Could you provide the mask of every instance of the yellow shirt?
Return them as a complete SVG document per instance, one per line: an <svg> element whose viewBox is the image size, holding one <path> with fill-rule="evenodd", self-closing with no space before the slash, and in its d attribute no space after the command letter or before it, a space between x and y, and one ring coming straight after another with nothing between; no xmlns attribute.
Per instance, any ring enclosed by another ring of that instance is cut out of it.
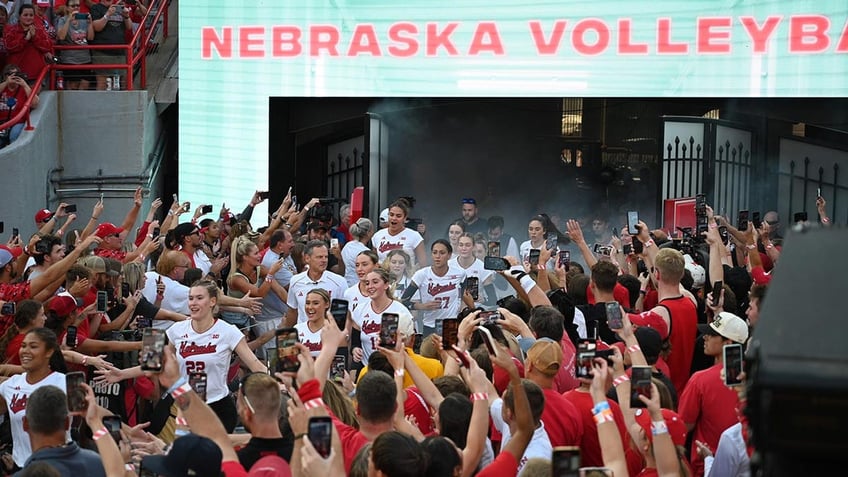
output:
<svg viewBox="0 0 848 477"><path fill-rule="evenodd" d="M428 378L432 380L443 375L444 373L444 369L442 363L438 360L424 357L414 353L411 348L406 347L405 350L412 360L423 372ZM415 385L409 373L405 373L403 385L404 389ZM357 381L368 371L368 366L365 366L360 372Z"/></svg>

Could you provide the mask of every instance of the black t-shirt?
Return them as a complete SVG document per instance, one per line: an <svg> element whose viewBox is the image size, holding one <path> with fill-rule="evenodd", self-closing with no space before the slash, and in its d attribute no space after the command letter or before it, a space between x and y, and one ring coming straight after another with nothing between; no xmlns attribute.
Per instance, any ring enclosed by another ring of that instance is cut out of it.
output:
<svg viewBox="0 0 848 477"><path fill-rule="evenodd" d="M117 14L110 18L103 30L99 32L95 31L94 39L88 43L96 46L96 44L105 45L119 45L126 44L124 16ZM97 3L90 6L90 13L93 21L101 19L105 16L108 9L105 5ZM113 49L107 50L94 50L100 53L112 55L125 55L126 51Z"/></svg>
<svg viewBox="0 0 848 477"><path fill-rule="evenodd" d="M260 458L270 455L276 455L289 462L293 451L293 440L291 436L279 438L264 438L252 437L245 447L244 447L237 452L240 464L248 471Z"/></svg>
<svg viewBox="0 0 848 477"><path fill-rule="evenodd" d="M159 308L149 302L146 298L142 296L129 320L133 320L136 316L141 315L150 320L154 319L159 310ZM119 316L126 310L126 306L122 303L108 310L107 314L111 320L115 320Z"/></svg>

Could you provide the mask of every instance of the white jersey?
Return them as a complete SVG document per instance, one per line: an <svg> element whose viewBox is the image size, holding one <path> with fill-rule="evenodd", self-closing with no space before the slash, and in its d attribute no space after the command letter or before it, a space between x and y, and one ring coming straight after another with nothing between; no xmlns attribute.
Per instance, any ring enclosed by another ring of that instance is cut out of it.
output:
<svg viewBox="0 0 848 477"><path fill-rule="evenodd" d="M207 376L207 403L216 402L229 395L227 380L232 353L244 336L238 328L222 320L216 319L212 327L204 333L197 333L192 327L193 320L187 320L173 324L166 332L169 342L174 344L182 375L187 377L190 372L204 372Z"/></svg>
<svg viewBox="0 0 848 477"><path fill-rule="evenodd" d="M416 261L415 248L424 241L422 236L416 231L406 228L396 235L389 235L388 228L378 230L372 237L371 242L378 255L380 262L384 261L392 250L401 249L409 255L414 265Z"/></svg>
<svg viewBox="0 0 848 477"><path fill-rule="evenodd" d="M323 289L329 293L331 298L342 298L347 288L347 283L343 277L330 271L325 271L317 281L313 281L307 274L309 272L303 272L293 276L290 282L287 303L288 307L297 310L298 316L298 323L307 321L307 316L305 312L305 302L306 296L311 289L319 288Z"/></svg>
<svg viewBox="0 0 848 477"><path fill-rule="evenodd" d="M180 314L189 315L188 302L190 288L166 276L161 276L155 272L151 271L145 273L146 277L146 282L142 292L143 296L152 304L156 299L156 290L157 280L161 278L165 288L164 297L161 303L160 308ZM166 329L171 326L174 322L169 320L154 320L153 327L160 329Z"/></svg>
<svg viewBox="0 0 848 477"><path fill-rule="evenodd" d="M349 287L359 283L359 278L356 272L355 263L356 257L363 251L370 250L363 243L357 240L352 240L345 244L341 251L342 260L345 266L345 273L344 277Z"/></svg>
<svg viewBox="0 0 848 477"><path fill-rule="evenodd" d="M382 313L397 313L400 316L406 315L412 321L412 316L409 310L401 303L397 301L392 301L392 303L381 313L377 313L372 307L373 303L358 307L356 311L352 313L352 320L360 327L361 346L363 353L363 357L362 364L367 365L369 357L376 349L379 344L379 339L381 324Z"/></svg>
<svg viewBox="0 0 848 477"><path fill-rule="evenodd" d="M519 259L522 261L522 265L525 262L529 262L530 249L540 249L531 246L531 241L527 240L520 245L520 255ZM552 270L555 268L556 253L552 253L552 255L547 264L547 269ZM542 246L545 246L545 242L543 242ZM554 252L557 250L555 248Z"/></svg>
<svg viewBox="0 0 848 477"><path fill-rule="evenodd" d="M488 298L483 287L489 284L494 272L484 268L484 263L479 259L475 259L473 263L467 268L462 267L457 259L451 259L448 263L449 267L460 269L465 271L466 277L474 277L478 278L478 289L479 291L476 303L479 304L486 302Z"/></svg>
<svg viewBox="0 0 848 477"><path fill-rule="evenodd" d="M28 397L38 388L49 385L55 386L66 393L66 379L64 374L57 372L53 372L37 383L29 384L26 380L26 373L15 375L0 384L0 394L6 401L8 416L10 422L13 444L13 460L18 467L23 467L32 452L29 434L23 430L22 421L25 415ZM70 440L69 433L66 440Z"/></svg>
<svg viewBox="0 0 848 477"><path fill-rule="evenodd" d="M295 325L295 329L298 331L298 341L310 350L310 353L313 358L317 357L322 347L321 342L321 334L322 328L320 328L315 332L311 331L308 326L308 322L303 322Z"/></svg>
<svg viewBox="0 0 848 477"><path fill-rule="evenodd" d="M418 294L421 303L437 301L441 304L440 308L433 310L427 310L423 312L423 322L426 327L434 328L437 320L448 318L456 318L461 308L462 285L466 277L465 271L460 268L454 267L449 265L448 270L444 276L438 276L434 274L431 267L426 267L419 270L413 275L412 280L418 287Z"/></svg>
<svg viewBox="0 0 848 477"><path fill-rule="evenodd" d="M358 283L345 290L344 299L348 301L348 308L349 312L353 313L359 306L363 306L369 304L371 300L370 297L362 294L359 289L359 285Z"/></svg>

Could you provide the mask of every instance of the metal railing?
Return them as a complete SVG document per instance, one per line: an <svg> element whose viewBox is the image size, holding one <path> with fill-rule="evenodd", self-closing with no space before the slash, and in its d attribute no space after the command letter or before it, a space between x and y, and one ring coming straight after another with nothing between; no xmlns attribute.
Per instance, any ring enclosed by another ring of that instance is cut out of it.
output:
<svg viewBox="0 0 848 477"><path fill-rule="evenodd" d="M20 123L22 119L26 118L26 125L24 130L29 131L33 130L34 128L31 123L30 116L31 103L37 95L41 88L41 86L50 68L47 64L41 70L35 82L31 87L31 91L19 112L5 122L0 125L0 130L4 130Z"/></svg>

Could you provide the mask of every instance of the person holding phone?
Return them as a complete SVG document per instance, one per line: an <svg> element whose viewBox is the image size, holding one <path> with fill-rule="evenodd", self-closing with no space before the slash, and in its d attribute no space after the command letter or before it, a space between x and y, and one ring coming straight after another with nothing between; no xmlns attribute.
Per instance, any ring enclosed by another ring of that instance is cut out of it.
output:
<svg viewBox="0 0 848 477"><path fill-rule="evenodd" d="M359 219L351 225L349 231L352 239L345 244L341 251L341 255L345 268L345 279L350 287L359 284L362 277L356 268L356 260L360 253L370 249L370 241L375 231L374 224L368 219L363 217Z"/></svg>
<svg viewBox="0 0 848 477"><path fill-rule="evenodd" d="M66 391L65 371L67 371L56 334L47 328L35 328L26 334L22 342L19 354L24 373L13 376L0 384L0 413L7 413L10 420L13 445L13 458L16 466L22 469L32 452L29 434L22 428L27 406L27 397L40 387L50 385ZM71 439L67 434L66 442Z"/></svg>
<svg viewBox="0 0 848 477"><path fill-rule="evenodd" d="M305 298L305 310L307 318L306 322L301 322L295 325L298 335L298 341L309 349L310 353L313 358L317 357L321 349L321 333L326 319L332 319L329 313L331 300L327 291L319 288L316 288L309 291Z"/></svg>
<svg viewBox="0 0 848 477"><path fill-rule="evenodd" d="M26 80L21 68L10 62L3 69L0 84L0 121L7 122L23 111L27 99L33 91ZM0 131L0 148L4 147L17 139L23 130L26 123L25 115L7 131ZM39 102L36 94L30 103L30 109L35 109Z"/></svg>
<svg viewBox="0 0 848 477"><path fill-rule="evenodd" d="M388 209L388 227L377 231L372 237L371 242L380 260L385 260L390 250L402 249L414 260L414 264L420 267L426 263L426 255L423 237L416 231L406 228L405 224L409 214L409 208L406 202L401 199L391 204Z"/></svg>
<svg viewBox="0 0 848 477"><path fill-rule="evenodd" d="M419 270L413 275L411 285L405 289L402 299L403 305L412 306L411 310L423 310L423 328L422 332L425 338L436 331L436 321L445 318L457 317L463 300L462 285L467 277L464 271L448 265L452 250L450 243L444 239L438 239L431 245L432 265ZM420 302L413 304L411 300L417 292ZM466 305L473 308L473 301L469 299Z"/></svg>
<svg viewBox="0 0 848 477"><path fill-rule="evenodd" d="M95 34L89 45L126 45L126 31L132 31L132 23L129 17L130 12L123 5L120 1L112 0L101 0L100 3L90 4L90 11ZM92 50L92 63L97 64L112 64L125 62L121 57L126 54L124 50L116 49L107 50ZM125 71L117 70L96 69L96 90L107 90L107 79L117 75L121 84L125 83ZM122 89L113 85L112 89Z"/></svg>
<svg viewBox="0 0 848 477"><path fill-rule="evenodd" d="M94 29L90 14L80 12L81 3L86 0L69 0L65 9L65 14L59 17L57 21L57 40L60 45L72 45L80 47L88 46L88 42L94 39ZM65 89L76 90L88 90L93 78L92 70L64 70ZM89 49L81 48L82 49L60 50L58 54L60 64L83 65L91 64L91 54Z"/></svg>
<svg viewBox="0 0 848 477"><path fill-rule="evenodd" d="M489 297L493 298L498 297L493 284L495 274L490 270L486 270L482 260L474 256L473 252L475 244L474 238L470 234L464 233L457 239L458 247L458 253L455 258L449 259L449 267L465 270L466 278L475 277L478 282L478 295L475 300L475 304L480 304L489 302Z"/></svg>
<svg viewBox="0 0 848 477"><path fill-rule="evenodd" d="M383 313L394 313L412 320L411 313L401 302L394 300L391 291L389 273L381 268L376 268L365 276L366 287L370 300L368 304L357 307L350 315L351 323L347 326L359 331L361 347L352 348L352 357L354 362L360 362L364 365L368 365L368 359L380 343L379 338Z"/></svg>

